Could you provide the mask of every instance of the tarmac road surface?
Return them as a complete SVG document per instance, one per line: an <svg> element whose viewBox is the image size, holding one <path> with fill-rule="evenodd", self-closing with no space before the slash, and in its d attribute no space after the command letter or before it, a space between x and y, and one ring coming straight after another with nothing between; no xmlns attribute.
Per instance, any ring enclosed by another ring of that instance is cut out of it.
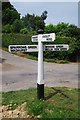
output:
<svg viewBox="0 0 80 120"><path fill-rule="evenodd" d="M13 54L11 54L7 52L3 51L0 48L0 77L1 75L0 80L0 92L2 88L2 91L6 92L7 91L13 91L23 89L27 89L31 87L36 87L37 83L37 61L32 60L20 57ZM45 86L54 87L66 87L77 88L78 86L78 65L77 63L63 64L50 63L44 62L44 78Z"/></svg>

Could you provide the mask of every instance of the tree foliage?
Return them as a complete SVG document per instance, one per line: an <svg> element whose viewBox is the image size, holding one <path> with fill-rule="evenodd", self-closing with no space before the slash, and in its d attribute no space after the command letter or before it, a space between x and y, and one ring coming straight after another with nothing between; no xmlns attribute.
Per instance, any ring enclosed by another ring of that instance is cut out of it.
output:
<svg viewBox="0 0 80 120"><path fill-rule="evenodd" d="M46 26L45 27L45 33L49 33L53 32L56 33L56 40L53 42L56 44L69 44L69 51L67 53L68 59L72 61L73 59L74 61L77 60L77 56L79 56L80 54L80 28L77 28L77 26L66 23L60 23L56 25L50 24ZM64 52L58 52L57 55L58 57L61 55L59 54ZM54 52L53 57L56 56L56 52ZM66 56L63 54L63 56L65 56L64 58L66 58Z"/></svg>
<svg viewBox="0 0 80 120"><path fill-rule="evenodd" d="M2 27L2 32L5 33L11 33L11 25L9 24L7 24Z"/></svg>
<svg viewBox="0 0 80 120"><path fill-rule="evenodd" d="M16 19L11 26L11 31L14 33L19 33L22 27L22 24L20 20Z"/></svg>
<svg viewBox="0 0 80 120"><path fill-rule="evenodd" d="M16 19L20 20L20 15L17 11L13 6L13 5L10 4L10 2L2 2L2 24L4 25L8 24L12 24Z"/></svg>
<svg viewBox="0 0 80 120"><path fill-rule="evenodd" d="M44 21L47 17L48 12L46 11L44 11L41 16L42 20Z"/></svg>
<svg viewBox="0 0 80 120"><path fill-rule="evenodd" d="M21 18L23 19L21 19L24 26L25 27L30 31L33 30L37 31L39 29L44 29L45 25L44 21L43 21L41 16L35 15L37 16L33 15L35 14L31 15L28 13L26 13L28 14L23 17Z"/></svg>
<svg viewBox="0 0 80 120"><path fill-rule="evenodd" d="M6 10L7 8L12 9L14 9L13 5L10 5L12 4L8 1L9 2L2 2L2 11Z"/></svg>
<svg viewBox="0 0 80 120"><path fill-rule="evenodd" d="M25 34L26 34L28 33L28 29L26 28L24 28L20 30L20 33Z"/></svg>

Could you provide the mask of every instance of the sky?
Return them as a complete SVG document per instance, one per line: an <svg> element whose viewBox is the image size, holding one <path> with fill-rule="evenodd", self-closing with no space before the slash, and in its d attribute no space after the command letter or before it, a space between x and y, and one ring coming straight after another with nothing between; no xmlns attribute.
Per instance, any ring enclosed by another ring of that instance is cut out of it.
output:
<svg viewBox="0 0 80 120"><path fill-rule="evenodd" d="M11 3L17 10L21 15L21 17L27 15L27 13L31 14L31 16L34 12L35 15L39 15L39 17L42 13L43 12L46 10L48 13L47 19L45 21L46 24L57 24L62 22L76 25L78 26L78 2L14 2L11 0L10 1Z"/></svg>

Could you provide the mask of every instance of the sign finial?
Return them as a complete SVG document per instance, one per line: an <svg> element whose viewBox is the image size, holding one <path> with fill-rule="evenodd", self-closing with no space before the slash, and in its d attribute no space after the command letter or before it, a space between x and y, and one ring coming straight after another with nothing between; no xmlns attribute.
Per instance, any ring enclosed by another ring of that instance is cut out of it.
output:
<svg viewBox="0 0 80 120"><path fill-rule="evenodd" d="M44 30L40 29L38 30L37 31L38 34L43 34L44 32Z"/></svg>

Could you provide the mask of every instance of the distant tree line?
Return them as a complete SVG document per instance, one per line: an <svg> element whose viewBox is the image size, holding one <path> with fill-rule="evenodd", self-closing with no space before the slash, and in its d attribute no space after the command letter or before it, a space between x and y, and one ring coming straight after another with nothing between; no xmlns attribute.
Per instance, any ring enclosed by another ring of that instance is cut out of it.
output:
<svg viewBox="0 0 80 120"><path fill-rule="evenodd" d="M26 34L28 32L33 31L37 31L39 29L44 29L45 25L44 19L45 20L47 16L46 17L47 11L44 11L41 16L35 15L36 14L30 15L28 12L24 17L20 18L20 13L18 13L18 11L12 6L10 2L3 2L2 5L2 23L3 25L2 29L3 27L2 32L5 33L12 33L10 32L16 33L20 33L20 32L24 34Z"/></svg>

